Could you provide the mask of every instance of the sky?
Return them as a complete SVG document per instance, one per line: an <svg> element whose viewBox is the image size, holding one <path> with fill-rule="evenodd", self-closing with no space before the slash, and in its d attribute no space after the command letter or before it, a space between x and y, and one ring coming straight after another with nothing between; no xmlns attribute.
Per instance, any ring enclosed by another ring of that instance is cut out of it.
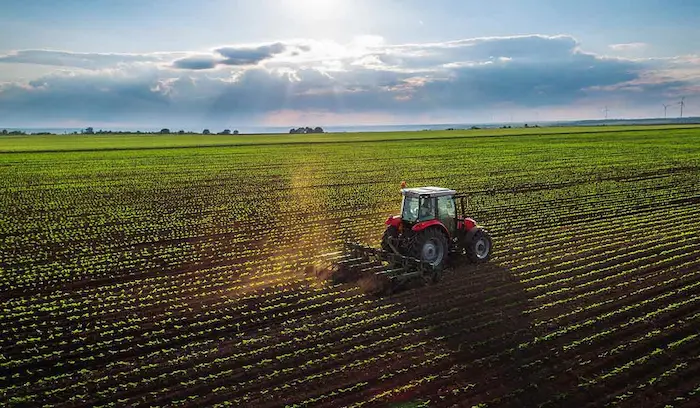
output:
<svg viewBox="0 0 700 408"><path fill-rule="evenodd" d="M694 0L579 1L559 0L505 0L488 2L465 0L151 0L0 0L0 127L88 127L141 128L166 127L191 129L245 126L323 126L446 123L524 122L604 118L606 106L609 118L664 117L680 116L680 99L685 98L684 116L700 115L700 4Z"/></svg>

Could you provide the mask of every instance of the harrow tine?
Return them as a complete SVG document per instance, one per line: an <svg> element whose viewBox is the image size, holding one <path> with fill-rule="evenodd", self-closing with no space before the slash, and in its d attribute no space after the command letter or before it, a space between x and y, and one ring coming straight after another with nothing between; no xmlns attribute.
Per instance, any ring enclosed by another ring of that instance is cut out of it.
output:
<svg viewBox="0 0 700 408"><path fill-rule="evenodd" d="M356 258L351 258L342 260L338 262L337 263L337 264L342 265L353 265L365 260L365 258L362 258L358 257Z"/></svg>
<svg viewBox="0 0 700 408"><path fill-rule="evenodd" d="M363 271L367 268L365 267L373 267L371 266L376 265L376 261L366 261L368 262L364 262L351 265L351 268L355 268L355 269L359 268L361 270L359 271Z"/></svg>
<svg viewBox="0 0 700 408"><path fill-rule="evenodd" d="M371 266L367 268L362 269L361 272L364 273L374 272L377 273L386 269L386 266L384 265L377 265L375 266Z"/></svg>
<svg viewBox="0 0 700 408"><path fill-rule="evenodd" d="M392 269L388 269L376 272L375 274L377 275L394 276L405 272L405 268L394 268Z"/></svg>
<svg viewBox="0 0 700 408"><path fill-rule="evenodd" d="M412 257L399 254L393 251L388 251L354 242L347 241L343 244L345 251L336 251L321 255L330 266L327 270L327 274L334 283L340 283L360 280L361 286L373 292L386 290L391 291L396 284L400 284L415 277L432 275L434 271L432 266L428 263Z"/></svg>

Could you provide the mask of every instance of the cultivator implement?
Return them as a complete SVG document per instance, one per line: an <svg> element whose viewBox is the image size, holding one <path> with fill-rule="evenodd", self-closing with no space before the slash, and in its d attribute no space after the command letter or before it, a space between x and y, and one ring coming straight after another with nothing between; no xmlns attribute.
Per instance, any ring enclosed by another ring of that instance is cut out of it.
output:
<svg viewBox="0 0 700 408"><path fill-rule="evenodd" d="M364 288L371 292L386 292L410 280L418 278L437 280L441 271L429 263L407 256L353 242L344 242L344 250L321 255L320 263L316 269L317 276L335 283L343 283L359 281Z"/></svg>

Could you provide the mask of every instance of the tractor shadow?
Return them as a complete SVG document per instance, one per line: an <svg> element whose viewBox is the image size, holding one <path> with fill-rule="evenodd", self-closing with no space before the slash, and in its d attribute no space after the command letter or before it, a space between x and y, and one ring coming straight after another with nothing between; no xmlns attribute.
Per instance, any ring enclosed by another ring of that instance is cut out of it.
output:
<svg viewBox="0 0 700 408"><path fill-rule="evenodd" d="M527 367L540 354L530 347L522 346L530 344L536 335L531 327L532 320L526 312L533 305L524 287L509 269L496 264L488 263L479 265L467 264L454 267L446 271L441 281L436 283L415 283L389 296L384 296L385 301L398 302L410 309L421 308L430 328L428 336L435 347L450 354L448 361L441 367L442 373L433 372L432 374L444 375L446 379L421 393L422 398L438 397L445 402L456 397L456 404L469 406L488 401L497 402L499 398L517 390L521 391L516 403L525 406L540 399L539 391L530 389L533 379ZM460 393L458 398L453 394L455 388L462 388L467 386L470 391ZM441 395L447 391L450 395Z"/></svg>

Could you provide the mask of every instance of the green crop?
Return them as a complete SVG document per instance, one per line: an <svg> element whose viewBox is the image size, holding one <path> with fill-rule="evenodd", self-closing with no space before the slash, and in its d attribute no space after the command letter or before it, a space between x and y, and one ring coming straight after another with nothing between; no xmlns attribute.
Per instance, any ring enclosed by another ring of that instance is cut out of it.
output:
<svg viewBox="0 0 700 408"><path fill-rule="evenodd" d="M100 406L383 406L420 401L419 406L643 405L697 397L698 301L700 297L700 243L697 220L700 212L700 127L643 127L552 128L367 134L198 136L194 135L34 136L0 138L0 369L0 401L9 406L77 405ZM335 285L319 281L309 270L325 253L338 250L346 238L377 246L387 216L399 212L401 183L450 187L470 194L468 213L491 232L495 244L491 264L453 269L438 285L410 286L388 298L369 297L356 285Z"/></svg>

